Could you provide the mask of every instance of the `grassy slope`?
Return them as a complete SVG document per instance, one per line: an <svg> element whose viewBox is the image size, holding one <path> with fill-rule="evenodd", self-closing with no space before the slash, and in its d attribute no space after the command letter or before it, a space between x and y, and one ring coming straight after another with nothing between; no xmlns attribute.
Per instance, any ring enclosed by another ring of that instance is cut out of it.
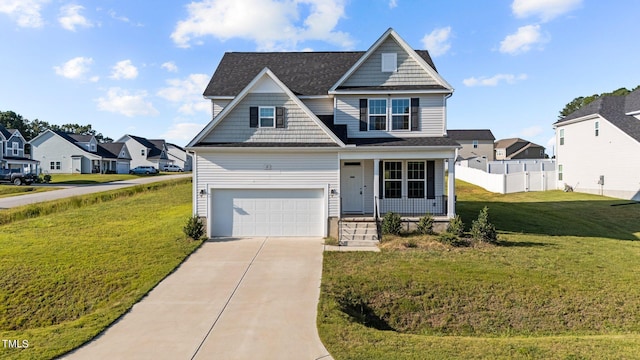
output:
<svg viewBox="0 0 640 360"><path fill-rule="evenodd" d="M29 341L29 348L22 350L0 348L0 358L30 359L49 358L78 346L93 337L121 315L178 265L200 243L186 240L181 230L191 212L190 183L185 181L152 191L127 197L0 226L0 339L25 339Z"/></svg>
<svg viewBox="0 0 640 360"><path fill-rule="evenodd" d="M103 183L133 179L140 177L141 175L119 174L53 174L51 180L51 184L94 184Z"/></svg>
<svg viewBox="0 0 640 360"><path fill-rule="evenodd" d="M384 251L380 254L360 253L326 253L319 316L320 335L335 359L516 358L634 358L640 350L640 290L636 285L640 280L640 243L636 242L640 235L640 205L611 206L629 202L582 194L555 192L502 195L491 194L461 181L458 185L458 211L468 225L484 205L489 206L491 219L501 233L502 245L460 249L434 245L418 250Z"/></svg>
<svg viewBox="0 0 640 360"><path fill-rule="evenodd" d="M4 185L0 185L0 198L5 197L20 195L41 192L49 191L59 189L54 187L42 187L26 186Z"/></svg>

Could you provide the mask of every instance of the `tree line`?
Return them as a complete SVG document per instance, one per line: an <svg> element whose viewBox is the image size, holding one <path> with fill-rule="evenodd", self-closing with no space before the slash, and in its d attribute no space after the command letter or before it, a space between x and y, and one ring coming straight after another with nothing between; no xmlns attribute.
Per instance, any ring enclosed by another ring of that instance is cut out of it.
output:
<svg viewBox="0 0 640 360"><path fill-rule="evenodd" d="M48 129L54 131L64 132L81 135L94 135L97 141L102 143L113 142L113 139L104 136L100 133L93 129L91 124L84 125L76 124L65 124L61 125L53 124L43 121L37 119L29 120L18 114L13 111L0 111L0 124L9 129L17 129L27 141L29 141Z"/></svg>
<svg viewBox="0 0 640 360"><path fill-rule="evenodd" d="M601 97L606 96L625 96L634 91L640 88L640 84L631 90L623 87L611 92L596 94L589 96L581 96L574 99L565 106L559 113L558 119L562 119L575 111L585 106Z"/></svg>

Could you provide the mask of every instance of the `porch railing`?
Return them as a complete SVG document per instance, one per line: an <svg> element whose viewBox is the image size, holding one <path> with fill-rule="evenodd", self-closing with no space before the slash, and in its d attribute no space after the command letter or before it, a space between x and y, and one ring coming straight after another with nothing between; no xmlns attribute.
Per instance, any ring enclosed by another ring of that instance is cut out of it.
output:
<svg viewBox="0 0 640 360"><path fill-rule="evenodd" d="M379 213L384 214L388 212L393 212L406 217L420 217L429 214L436 216L443 215L447 215L447 202L448 200L446 195L438 196L431 199L419 198L410 198L406 197L396 198L385 198L379 199L380 206Z"/></svg>

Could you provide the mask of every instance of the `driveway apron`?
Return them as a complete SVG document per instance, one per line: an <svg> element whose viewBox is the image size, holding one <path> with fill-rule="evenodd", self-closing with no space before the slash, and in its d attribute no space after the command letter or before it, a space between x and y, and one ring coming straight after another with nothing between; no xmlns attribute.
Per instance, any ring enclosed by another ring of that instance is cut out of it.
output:
<svg viewBox="0 0 640 360"><path fill-rule="evenodd" d="M326 359L331 358L319 338L316 325L317 308L320 284L323 246L321 238L247 238L209 240L173 273L164 280L124 316L93 341L67 355L65 359Z"/></svg>

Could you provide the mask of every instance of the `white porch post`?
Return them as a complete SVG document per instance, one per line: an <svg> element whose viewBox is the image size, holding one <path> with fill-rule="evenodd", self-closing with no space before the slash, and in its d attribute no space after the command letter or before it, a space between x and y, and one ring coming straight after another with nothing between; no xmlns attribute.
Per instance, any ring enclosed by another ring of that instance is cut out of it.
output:
<svg viewBox="0 0 640 360"><path fill-rule="evenodd" d="M379 186L380 182L379 181L380 171L379 166L380 160L377 158L375 158L374 161L373 185L373 191L375 207L374 212L377 208L378 214L380 211L379 195L380 191ZM377 214L374 213L374 218Z"/></svg>
<svg viewBox="0 0 640 360"><path fill-rule="evenodd" d="M452 219L455 215L455 158L449 158L448 161L448 203L447 207L448 211L447 216Z"/></svg>

